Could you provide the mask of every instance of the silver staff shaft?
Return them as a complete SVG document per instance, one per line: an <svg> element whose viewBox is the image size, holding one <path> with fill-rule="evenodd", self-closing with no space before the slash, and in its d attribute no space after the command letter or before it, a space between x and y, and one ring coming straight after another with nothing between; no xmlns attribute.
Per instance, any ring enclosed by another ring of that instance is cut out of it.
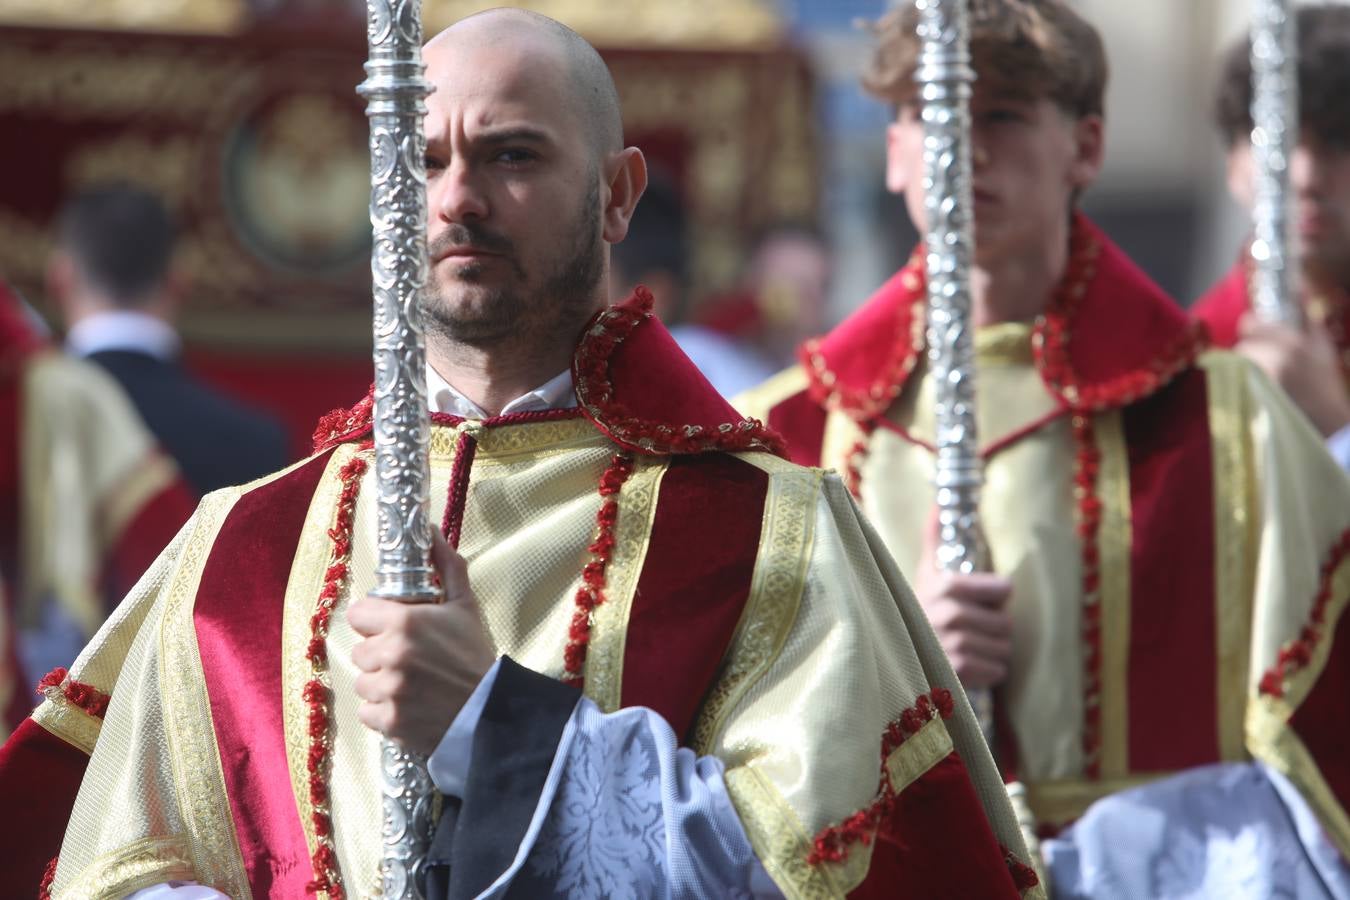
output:
<svg viewBox="0 0 1350 900"><path fill-rule="evenodd" d="M1292 248L1289 215L1290 210L1289 167L1299 135L1296 21L1291 0L1252 0L1251 58L1253 83L1251 115L1253 124L1252 145L1255 176L1253 220L1251 301L1254 312L1265 321L1294 325L1301 324L1302 316L1296 288L1295 255Z"/></svg>
<svg viewBox="0 0 1350 900"><path fill-rule="evenodd" d="M927 225L925 255L928 291L927 345L929 363L935 387L935 483L939 530L938 565L941 570L966 573L984 570L988 564L988 554L979 522L979 501L983 478L975 413L975 372L972 342L970 268L973 248L970 96L975 77L969 52L967 0L916 0L922 49L916 73L922 103L925 206ZM993 720L990 690L967 691L987 740L992 740Z"/></svg>
<svg viewBox="0 0 1350 900"><path fill-rule="evenodd" d="M372 255L374 314L374 434L378 515L378 551L374 593L403 602L425 602L438 597L429 558L431 533L428 512L428 456L429 434L425 378L425 346L418 302L428 274L424 116L430 87L423 77L420 0L368 0L368 77L358 90L366 100L370 123ZM421 874L430 842L432 788L425 759L386 739L381 748L383 807L383 898L421 898Z"/></svg>

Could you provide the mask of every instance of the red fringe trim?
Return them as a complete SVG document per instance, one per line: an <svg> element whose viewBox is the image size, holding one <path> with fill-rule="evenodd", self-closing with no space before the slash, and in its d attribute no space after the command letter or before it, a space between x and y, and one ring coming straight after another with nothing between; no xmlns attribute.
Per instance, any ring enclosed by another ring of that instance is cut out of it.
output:
<svg viewBox="0 0 1350 900"><path fill-rule="evenodd" d="M1005 861L1016 888L1021 893L1040 885L1039 877L1034 869L1020 860L1004 846Z"/></svg>
<svg viewBox="0 0 1350 900"><path fill-rule="evenodd" d="M1322 566L1319 586L1308 621L1301 630L1298 638L1288 643L1279 651L1276 663L1262 676L1258 690L1263 694L1277 698L1284 697L1288 679L1309 665L1316 645L1323 638L1327 608L1332 598L1331 593L1335 574L1338 568L1350 558L1350 528L1340 535Z"/></svg>
<svg viewBox="0 0 1350 900"><path fill-rule="evenodd" d="M592 556L583 569L583 582L575 596L576 609L569 628L569 640L564 650L564 683L580 688L584 686L584 667L588 649L594 610L605 602L606 569L616 543L615 532L618 515L618 493L633 471L634 466L633 457L623 451L615 455L600 481L599 492L604 501L597 515L597 537L588 549Z"/></svg>
<svg viewBox="0 0 1350 900"><path fill-rule="evenodd" d="M110 701L110 695L102 692L90 685L70 679L66 668L58 666L39 681L36 692L50 698L53 693L59 693L69 702L95 718L103 719Z"/></svg>
<svg viewBox="0 0 1350 900"><path fill-rule="evenodd" d="M38 900L51 900L51 895L50 890L56 874L59 857L59 855L52 858L45 869L44 874L39 886L38 896Z"/></svg>
<svg viewBox="0 0 1350 900"><path fill-rule="evenodd" d="M314 449L316 453L360 435L370 428L373 415L374 401L373 384L368 394L350 409L335 409L321 418L313 435Z"/></svg>
<svg viewBox="0 0 1350 900"><path fill-rule="evenodd" d="M327 659L327 638L331 616L348 578L355 508L361 478L369 466L365 458L355 456L339 472L343 487L339 497L335 525L327 532L333 545L332 556L311 622L311 638L305 655L311 665L312 676L302 690L309 711L308 726L310 741L307 763L310 799L313 806L312 824L317 839L312 861L315 878L305 886L310 893L326 892L334 900L341 900L344 896L335 849L328 782L332 751L330 721L331 688L326 683Z"/></svg>
<svg viewBox="0 0 1350 900"><path fill-rule="evenodd" d="M679 426L633 418L615 398L610 374L611 360L617 348L640 324L651 316L653 297L648 288L637 286L633 302L612 306L598 314L586 331L576 350L573 366L577 397L591 418L615 441L636 452L655 455L696 453L710 451L736 452L763 450L784 457L785 447L783 439L756 419L743 419L735 423L722 423L715 431L692 423Z"/></svg>
<svg viewBox="0 0 1350 900"><path fill-rule="evenodd" d="M887 726L881 741L880 779L877 796L869 806L855 813L837 825L827 827L816 835L806 861L811 865L846 861L854 844L870 845L880 825L896 812L899 796L892 787L885 763L891 753L931 720L938 718L947 719L954 713L953 697L946 689L934 688L929 695L919 695L916 704Z"/></svg>

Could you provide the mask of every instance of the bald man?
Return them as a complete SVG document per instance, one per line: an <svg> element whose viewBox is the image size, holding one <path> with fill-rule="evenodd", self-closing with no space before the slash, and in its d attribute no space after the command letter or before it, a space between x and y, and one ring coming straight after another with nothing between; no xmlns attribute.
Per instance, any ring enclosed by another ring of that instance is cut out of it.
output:
<svg viewBox="0 0 1350 900"><path fill-rule="evenodd" d="M426 46L430 96L426 159L432 275L427 295L432 497L444 499L446 540L435 544L444 602L411 608L372 597L376 508L369 399L322 422L313 457L266 480L208 496L177 541L69 671L53 677L22 741L0 751L0 785L44 784L48 797L0 842L6 876L48 860L48 893L168 899L368 895L379 882L381 733L430 758L440 813L427 865L427 896L609 897L940 896L1007 897L1039 893L1005 795L959 686L909 591L833 475L783 462L776 437L735 413L696 371L651 313L649 292L606 306L609 246L623 239L647 178L641 151L623 146L615 87L595 51L556 21L500 10L464 20Z"/></svg>

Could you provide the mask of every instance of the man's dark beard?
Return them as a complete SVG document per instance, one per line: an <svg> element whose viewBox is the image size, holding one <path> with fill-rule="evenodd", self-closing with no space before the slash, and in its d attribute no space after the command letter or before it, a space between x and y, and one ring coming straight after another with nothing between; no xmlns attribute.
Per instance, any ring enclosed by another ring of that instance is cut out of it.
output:
<svg viewBox="0 0 1350 900"><path fill-rule="evenodd" d="M590 312L603 268L603 244L600 231L600 197L598 179L594 179L575 220L564 228L576 238L538 289L535 297L521 293L527 275L512 255L513 245L508 239L475 225L453 224L428 247L431 256L449 246L468 246L503 255L512 266L518 283L491 289L491 294L478 305L478 313L472 316L459 315L444 298L438 285L429 280L421 300L427 330L454 342L477 347L494 346L506 338L561 328L578 328ZM460 266L457 275L462 282L473 284L483 274L484 264L473 262Z"/></svg>

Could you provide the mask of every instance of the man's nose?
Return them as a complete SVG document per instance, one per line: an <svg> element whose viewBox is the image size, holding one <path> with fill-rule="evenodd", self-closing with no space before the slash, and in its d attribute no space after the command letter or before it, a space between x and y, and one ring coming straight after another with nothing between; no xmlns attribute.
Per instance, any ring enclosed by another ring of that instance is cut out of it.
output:
<svg viewBox="0 0 1350 900"><path fill-rule="evenodd" d="M457 160L448 166L433 183L430 207L434 214L446 221L456 223L463 222L469 219L486 219L490 210L486 194L472 168Z"/></svg>

